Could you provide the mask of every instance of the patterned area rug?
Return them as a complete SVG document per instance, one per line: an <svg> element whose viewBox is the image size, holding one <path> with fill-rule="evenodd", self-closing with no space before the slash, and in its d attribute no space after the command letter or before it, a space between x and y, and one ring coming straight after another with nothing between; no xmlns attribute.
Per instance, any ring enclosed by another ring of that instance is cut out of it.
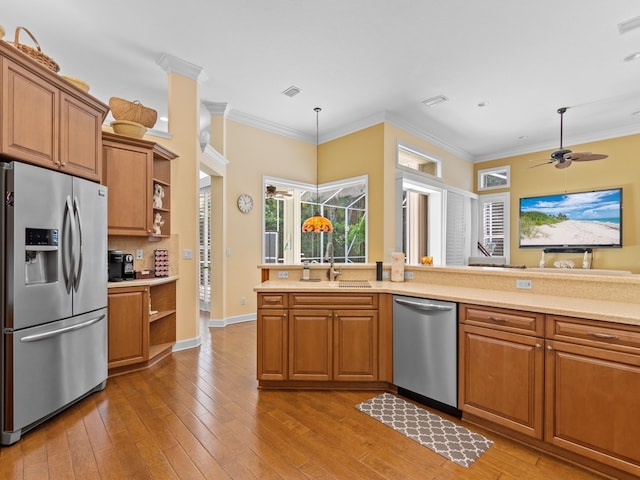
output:
<svg viewBox="0 0 640 480"><path fill-rule="evenodd" d="M389 393L385 393L359 404L356 408L366 414L459 465L467 468L494 443L480 434L472 432L465 428L393 395Z"/></svg>

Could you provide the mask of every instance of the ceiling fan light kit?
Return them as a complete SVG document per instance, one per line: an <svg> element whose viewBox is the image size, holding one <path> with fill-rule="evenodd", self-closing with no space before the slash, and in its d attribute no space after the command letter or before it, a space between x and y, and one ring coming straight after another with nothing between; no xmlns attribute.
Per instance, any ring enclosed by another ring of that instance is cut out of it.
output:
<svg viewBox="0 0 640 480"><path fill-rule="evenodd" d="M555 168L563 169L568 167L575 161L588 161L599 160L608 158L608 155L600 154L593 154L590 152L573 152L569 149L563 148L563 117L569 107L562 107L557 110L557 112L560 116L560 146L558 150L554 151L551 155L551 159L543 163L529 167L532 168L548 164L555 163Z"/></svg>

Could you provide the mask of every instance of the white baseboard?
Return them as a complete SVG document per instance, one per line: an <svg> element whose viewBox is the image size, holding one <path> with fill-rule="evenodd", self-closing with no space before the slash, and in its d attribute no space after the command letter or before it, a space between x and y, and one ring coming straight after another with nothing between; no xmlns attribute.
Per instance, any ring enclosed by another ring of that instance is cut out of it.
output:
<svg viewBox="0 0 640 480"><path fill-rule="evenodd" d="M242 315L230 317L223 319L210 319L208 322L208 327L218 328L237 323L241 323L256 320L257 316L255 312L250 314Z"/></svg>
<svg viewBox="0 0 640 480"><path fill-rule="evenodd" d="M201 335L191 339L182 340L178 341L174 344L172 348L172 352L180 351L198 347L202 344Z"/></svg>

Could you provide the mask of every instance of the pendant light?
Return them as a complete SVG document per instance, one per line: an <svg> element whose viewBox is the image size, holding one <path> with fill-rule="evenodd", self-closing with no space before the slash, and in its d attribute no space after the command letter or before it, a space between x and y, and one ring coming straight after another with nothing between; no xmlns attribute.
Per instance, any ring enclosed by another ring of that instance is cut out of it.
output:
<svg viewBox="0 0 640 480"><path fill-rule="evenodd" d="M326 232L333 232L333 227L331 221L320 215L318 210L319 208L318 165L319 134L319 113L321 110L320 106L313 109L316 113L316 210L313 216L310 217L305 220L302 226L302 232L311 232L315 233Z"/></svg>

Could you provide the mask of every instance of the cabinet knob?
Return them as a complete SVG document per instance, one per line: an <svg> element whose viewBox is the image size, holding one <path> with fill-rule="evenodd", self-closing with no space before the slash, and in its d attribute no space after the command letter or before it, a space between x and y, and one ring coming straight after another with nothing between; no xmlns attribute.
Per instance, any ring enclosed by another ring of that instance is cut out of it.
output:
<svg viewBox="0 0 640 480"><path fill-rule="evenodd" d="M542 345L540 343L536 343L535 346L536 349L538 349L542 348Z"/></svg>
<svg viewBox="0 0 640 480"><path fill-rule="evenodd" d="M546 345L548 346L546 347L548 351L552 351L553 349L554 348L550 345Z"/></svg>

